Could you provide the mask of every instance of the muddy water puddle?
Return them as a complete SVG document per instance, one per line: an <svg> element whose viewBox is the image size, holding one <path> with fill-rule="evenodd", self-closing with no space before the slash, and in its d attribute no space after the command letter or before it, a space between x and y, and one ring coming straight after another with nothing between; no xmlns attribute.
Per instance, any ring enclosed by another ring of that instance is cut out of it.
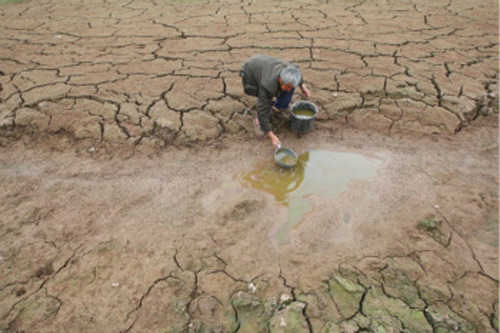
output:
<svg viewBox="0 0 500 333"><path fill-rule="evenodd" d="M286 170L273 163L269 163L239 177L242 182L256 189L269 193L274 196L276 201L286 206L288 210L288 217L286 223L278 230L277 237L279 242L284 241L289 232L303 221L307 213L311 212L314 208L318 209L322 207L314 207L314 199L315 195L321 198L335 198L345 191L349 182L355 179L375 177L377 167L382 164L382 160L365 156L360 154L341 152L335 152L323 150L312 150L299 155L296 167Z"/></svg>

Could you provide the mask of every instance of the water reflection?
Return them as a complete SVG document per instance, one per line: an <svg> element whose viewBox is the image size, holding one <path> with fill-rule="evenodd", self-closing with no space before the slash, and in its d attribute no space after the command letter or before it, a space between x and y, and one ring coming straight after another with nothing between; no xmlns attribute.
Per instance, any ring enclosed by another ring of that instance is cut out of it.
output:
<svg viewBox="0 0 500 333"><path fill-rule="evenodd" d="M247 173L240 178L244 181L256 189L264 191L273 195L278 202L283 202L286 206L288 203L289 196L299 188L303 182L305 169L309 157L309 153L306 153L299 156L296 166L289 169L284 169L273 163L266 165L261 169Z"/></svg>
<svg viewBox="0 0 500 333"><path fill-rule="evenodd" d="M313 194L326 198L332 198L337 196L347 189L348 182L354 179L372 177L376 176L376 169L383 161L375 158L369 158L363 155L351 153L343 153L320 150L313 150L300 155L296 166L289 170L285 170L273 164L268 164L263 167L241 176L240 179L254 188L272 194L276 200L288 207L288 220L278 232L278 240L283 240L291 229L297 226L308 212L312 211L313 203L309 197Z"/></svg>

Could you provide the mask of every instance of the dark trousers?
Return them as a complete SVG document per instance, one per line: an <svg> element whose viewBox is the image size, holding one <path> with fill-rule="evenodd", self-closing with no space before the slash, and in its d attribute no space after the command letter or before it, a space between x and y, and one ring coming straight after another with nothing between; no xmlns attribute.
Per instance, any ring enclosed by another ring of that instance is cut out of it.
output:
<svg viewBox="0 0 500 333"><path fill-rule="evenodd" d="M244 90L245 94L256 97L258 97L258 85L252 80L247 76L243 70L240 71L240 76L242 79L242 83Z"/></svg>
<svg viewBox="0 0 500 333"><path fill-rule="evenodd" d="M274 103L273 106L278 109L288 109L289 104L292 98L294 93L294 89L289 90L291 91L281 91L277 99Z"/></svg>

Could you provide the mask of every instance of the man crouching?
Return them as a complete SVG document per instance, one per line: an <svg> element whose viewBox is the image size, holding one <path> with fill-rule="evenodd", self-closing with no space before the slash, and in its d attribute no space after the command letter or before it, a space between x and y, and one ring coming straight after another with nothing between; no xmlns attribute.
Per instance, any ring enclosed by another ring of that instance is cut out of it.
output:
<svg viewBox="0 0 500 333"><path fill-rule="evenodd" d="M295 88L299 87L305 97L310 97L310 92L303 82L302 76L298 67L290 63L271 56L261 54L257 54L248 59L244 64L240 72L245 94L257 97L257 114L253 121L255 134L261 136L265 134L269 137L273 145L277 146L281 144L279 139L273 132L270 120L272 112L281 117L286 119L290 116L287 113L288 107L293 95Z"/></svg>

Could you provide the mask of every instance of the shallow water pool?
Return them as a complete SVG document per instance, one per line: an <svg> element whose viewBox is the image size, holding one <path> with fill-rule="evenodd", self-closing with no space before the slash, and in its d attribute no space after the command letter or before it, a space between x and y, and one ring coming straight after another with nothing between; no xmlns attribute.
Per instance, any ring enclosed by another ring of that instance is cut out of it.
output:
<svg viewBox="0 0 500 333"><path fill-rule="evenodd" d="M343 152L335 152L323 150L312 150L299 155L296 166L288 170L283 169L272 162L257 169L242 175L239 177L242 182L256 189L272 194L275 200L288 207L288 218L286 222L280 229L277 236L279 241L283 240L290 230L301 223L308 212L312 211L314 203L310 197L314 194L326 198L333 198L338 196L347 189L347 185L351 180L376 176L376 168L382 164L382 160L365 156L360 154Z"/></svg>

